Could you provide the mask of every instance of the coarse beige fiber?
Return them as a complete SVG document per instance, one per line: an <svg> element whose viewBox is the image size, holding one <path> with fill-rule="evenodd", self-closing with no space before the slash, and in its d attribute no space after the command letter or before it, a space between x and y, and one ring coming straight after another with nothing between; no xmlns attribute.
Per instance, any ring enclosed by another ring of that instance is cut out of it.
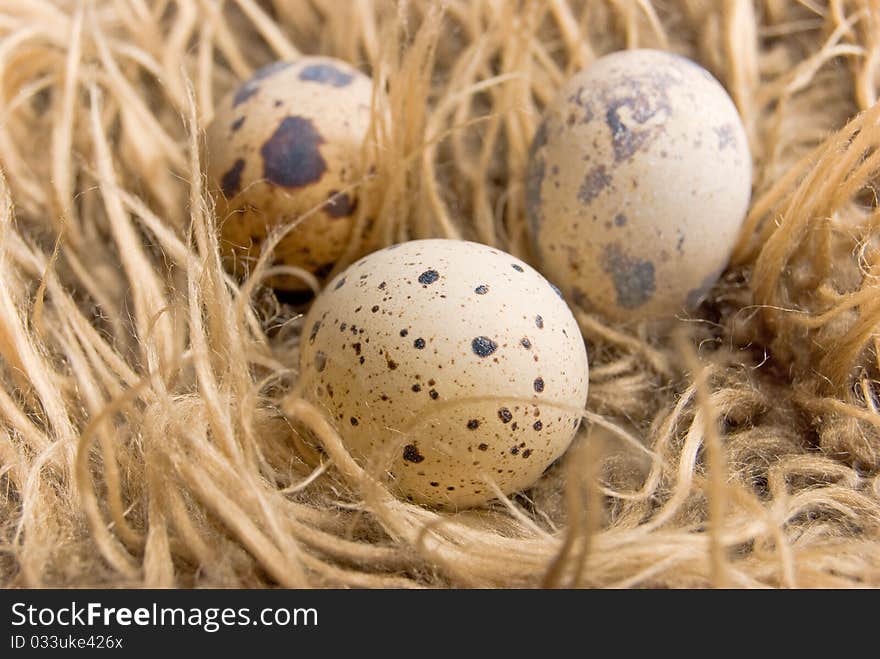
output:
<svg viewBox="0 0 880 659"><path fill-rule="evenodd" d="M880 209L877 188L880 165L880 0L409 0L0 0L0 584L9 587L66 586L230 587L880 587ZM669 48L700 61L724 83L742 113L754 159L753 201L730 267L698 312L667 327L622 327L578 311L592 366L585 421L571 450L532 490L479 509L450 513L413 506L391 497L379 471L364 471L351 459L322 412L294 396L302 309L282 302L261 282L281 271L268 254L243 282L226 275L220 260L213 209L202 177L204 132L218 99L262 64L303 53L339 56L372 75L375 83L369 157L376 166L357 186L361 201L345 264L380 246L417 237L463 237L495 245L533 262L525 235L524 176L528 147L542 110L567 76L608 51L636 47Z"/></svg>

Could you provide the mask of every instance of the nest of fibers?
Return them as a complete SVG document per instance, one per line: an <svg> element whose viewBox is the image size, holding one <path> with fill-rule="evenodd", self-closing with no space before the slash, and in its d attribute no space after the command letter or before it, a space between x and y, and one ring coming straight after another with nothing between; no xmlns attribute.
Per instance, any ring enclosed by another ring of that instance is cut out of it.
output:
<svg viewBox="0 0 880 659"><path fill-rule="evenodd" d="M880 169L880 5L874 0L399 0L0 0L0 583L7 587L371 587L416 588L523 587L880 587L880 208L876 191ZM266 63L322 54L344 60L373 78L371 169L356 184L359 199L348 244L334 272L387 245L422 238L462 238L496 247L535 265L526 220L525 185L529 148L545 108L568 77L608 52L632 48L668 49L697 61L723 83L743 119L753 158L753 196L730 263L699 308L660 331L650 324L617 324L572 303L590 358L589 398L570 450L527 490L461 511L420 506L397 497L386 479L354 458L320 408L290 401L297 384L304 304L273 289L271 254L242 277L224 267L216 206L205 176L205 134L223 98Z"/></svg>

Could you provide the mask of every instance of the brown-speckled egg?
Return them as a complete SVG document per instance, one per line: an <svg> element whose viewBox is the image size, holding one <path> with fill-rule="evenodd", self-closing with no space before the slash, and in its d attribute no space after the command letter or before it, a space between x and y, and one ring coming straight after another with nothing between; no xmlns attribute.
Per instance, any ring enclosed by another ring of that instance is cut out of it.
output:
<svg viewBox="0 0 880 659"><path fill-rule="evenodd" d="M532 143L526 187L529 227L542 270L565 290L578 305L616 320L671 316L694 307L703 299L725 268L749 204L751 188L751 159L746 135L737 110L721 84L703 68L684 57L655 50L630 50L605 56L571 78L548 108Z"/></svg>
<svg viewBox="0 0 880 659"><path fill-rule="evenodd" d="M447 507L474 506L495 497L490 481L507 494L530 486L565 451L576 433L586 401L588 381L587 354L579 327L557 290L539 273L515 257L483 244L440 239L408 242L370 254L336 277L315 301L304 322L301 346L301 378L306 394L327 411L356 459L389 475L392 487L403 497L416 502Z"/></svg>
<svg viewBox="0 0 880 659"><path fill-rule="evenodd" d="M222 101L207 134L208 179L215 194L225 256L233 269L242 274L256 259L268 232L280 225L289 225L311 209L320 209L296 224L276 248L274 264L300 266L321 278L331 270L346 245L351 232L357 197L348 187L364 175L362 148L370 123L372 86L371 79L343 61L324 57L305 57L292 61L276 62L256 71L255 75ZM302 290L308 287L300 278L279 275L269 282L280 289Z"/></svg>

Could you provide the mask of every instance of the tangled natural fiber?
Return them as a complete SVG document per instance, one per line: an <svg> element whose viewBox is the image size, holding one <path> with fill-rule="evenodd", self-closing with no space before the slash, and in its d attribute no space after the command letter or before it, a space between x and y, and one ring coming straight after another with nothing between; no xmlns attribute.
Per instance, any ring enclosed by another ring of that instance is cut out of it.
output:
<svg viewBox="0 0 880 659"><path fill-rule="evenodd" d="M880 166L880 3L876 0L446 0L0 0L0 583L9 586L306 586L465 587L478 586L831 587L880 585L880 208L875 187ZM272 271L266 258L243 283L222 270L212 204L202 181L202 138L217 99L263 63L304 53L325 53L351 61L374 77L373 170L363 182L355 232L343 264L390 242L430 236L468 237L530 258L525 234L523 184L528 147L542 109L569 74L611 49L665 47L699 60L729 88L747 126L755 163L753 202L730 268L698 313L667 328L610 326L597 317L577 313L592 360L590 395L584 426L569 453L529 492L456 514L403 503L353 460L323 413L294 395L300 316L260 284Z"/></svg>

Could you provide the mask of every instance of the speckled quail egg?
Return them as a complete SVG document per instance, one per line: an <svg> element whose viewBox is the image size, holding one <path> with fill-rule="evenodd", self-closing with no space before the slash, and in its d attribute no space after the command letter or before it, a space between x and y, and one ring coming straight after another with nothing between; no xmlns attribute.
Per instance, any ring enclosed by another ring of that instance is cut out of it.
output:
<svg viewBox="0 0 880 659"><path fill-rule="evenodd" d="M528 487L565 451L577 431L587 396L588 364L584 341L571 311L553 286L529 265L498 249L466 241L433 239L408 242L369 254L336 277L316 299L304 322L301 346L301 382L306 393L331 416L352 454L368 467L387 472L398 495L414 502L455 508L481 504L494 497L489 480L507 494Z"/></svg>
<svg viewBox="0 0 880 659"><path fill-rule="evenodd" d="M532 143L526 185L527 208L530 232L541 269L583 308L623 321L672 316L699 305L725 268L747 210L751 191L751 161L746 134L736 108L720 83L699 65L684 57L655 50L630 50L604 56L571 78L548 108Z"/></svg>
<svg viewBox="0 0 880 659"><path fill-rule="evenodd" d="M215 194L225 256L232 269L242 274L256 260L268 232L280 225L289 225L309 210L320 209L297 223L275 249L275 264L302 267L320 278L327 275L347 244L352 228L357 197L348 187L364 174L362 149L371 117L372 82L368 77L341 60L323 57L303 57L294 61L280 61L262 68L220 103L207 135L208 179ZM303 290L308 287L300 278L284 275L268 280L276 289Z"/></svg>

